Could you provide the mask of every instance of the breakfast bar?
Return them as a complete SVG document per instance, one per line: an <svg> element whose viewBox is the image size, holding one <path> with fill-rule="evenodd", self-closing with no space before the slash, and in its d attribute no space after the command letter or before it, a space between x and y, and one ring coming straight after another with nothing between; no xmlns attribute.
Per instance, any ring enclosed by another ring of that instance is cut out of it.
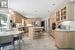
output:
<svg viewBox="0 0 75 50"><path fill-rule="evenodd" d="M41 34L42 36L42 33L43 27L29 27L29 34L28 34L31 39L35 39L40 37Z"/></svg>
<svg viewBox="0 0 75 50"><path fill-rule="evenodd" d="M19 50L21 50L21 46L20 42L22 35L23 31L2 31L4 32L0 32L0 37L9 36L13 36L13 40L15 36L18 35L19 37ZM14 41L13 42L14 44Z"/></svg>

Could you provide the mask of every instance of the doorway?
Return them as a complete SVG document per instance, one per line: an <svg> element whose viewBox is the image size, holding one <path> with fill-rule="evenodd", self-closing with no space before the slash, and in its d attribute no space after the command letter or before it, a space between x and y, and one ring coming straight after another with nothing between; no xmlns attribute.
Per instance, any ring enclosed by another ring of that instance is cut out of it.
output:
<svg viewBox="0 0 75 50"><path fill-rule="evenodd" d="M56 28L56 23L52 23L52 30L55 30Z"/></svg>
<svg viewBox="0 0 75 50"><path fill-rule="evenodd" d="M45 31L45 21L41 21L41 27L44 27L43 31Z"/></svg>

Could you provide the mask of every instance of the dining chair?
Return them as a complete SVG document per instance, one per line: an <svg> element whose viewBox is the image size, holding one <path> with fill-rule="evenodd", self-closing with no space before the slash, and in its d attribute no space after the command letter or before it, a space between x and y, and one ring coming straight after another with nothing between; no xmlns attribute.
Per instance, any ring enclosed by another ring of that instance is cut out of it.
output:
<svg viewBox="0 0 75 50"><path fill-rule="evenodd" d="M0 36L0 50L4 50L4 47L11 45L13 45L13 50L15 50L13 39L13 35L9 35L7 36Z"/></svg>

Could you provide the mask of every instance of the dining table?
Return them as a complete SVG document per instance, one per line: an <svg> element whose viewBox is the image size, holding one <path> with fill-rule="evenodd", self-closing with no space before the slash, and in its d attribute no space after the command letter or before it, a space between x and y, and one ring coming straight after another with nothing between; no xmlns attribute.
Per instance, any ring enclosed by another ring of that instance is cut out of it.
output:
<svg viewBox="0 0 75 50"><path fill-rule="evenodd" d="M19 35L19 46L19 50L21 50L21 49L20 39L21 41L20 37L23 36L21 34L25 31L19 31L13 30L15 31L12 30L8 31L4 31L0 32L0 36L3 37L1 36L6 36L13 35L14 38L16 35Z"/></svg>

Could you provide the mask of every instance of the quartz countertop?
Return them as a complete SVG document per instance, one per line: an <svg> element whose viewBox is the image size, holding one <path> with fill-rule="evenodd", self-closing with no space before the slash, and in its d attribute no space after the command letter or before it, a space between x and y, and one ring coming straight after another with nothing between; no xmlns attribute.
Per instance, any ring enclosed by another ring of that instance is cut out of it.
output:
<svg viewBox="0 0 75 50"><path fill-rule="evenodd" d="M43 28L44 27L34 26L20 26L16 28L27 27L39 28Z"/></svg>
<svg viewBox="0 0 75 50"><path fill-rule="evenodd" d="M33 26L18 26L20 27L15 27L17 28L28 27L35 27Z"/></svg>
<svg viewBox="0 0 75 50"><path fill-rule="evenodd" d="M42 27L34 26L33 28L44 28Z"/></svg>
<svg viewBox="0 0 75 50"><path fill-rule="evenodd" d="M75 29L70 30L60 29L56 29L56 31L75 31Z"/></svg>
<svg viewBox="0 0 75 50"><path fill-rule="evenodd" d="M0 32L0 36L5 36L12 35L16 35L22 33L24 31L2 31L4 32Z"/></svg>

